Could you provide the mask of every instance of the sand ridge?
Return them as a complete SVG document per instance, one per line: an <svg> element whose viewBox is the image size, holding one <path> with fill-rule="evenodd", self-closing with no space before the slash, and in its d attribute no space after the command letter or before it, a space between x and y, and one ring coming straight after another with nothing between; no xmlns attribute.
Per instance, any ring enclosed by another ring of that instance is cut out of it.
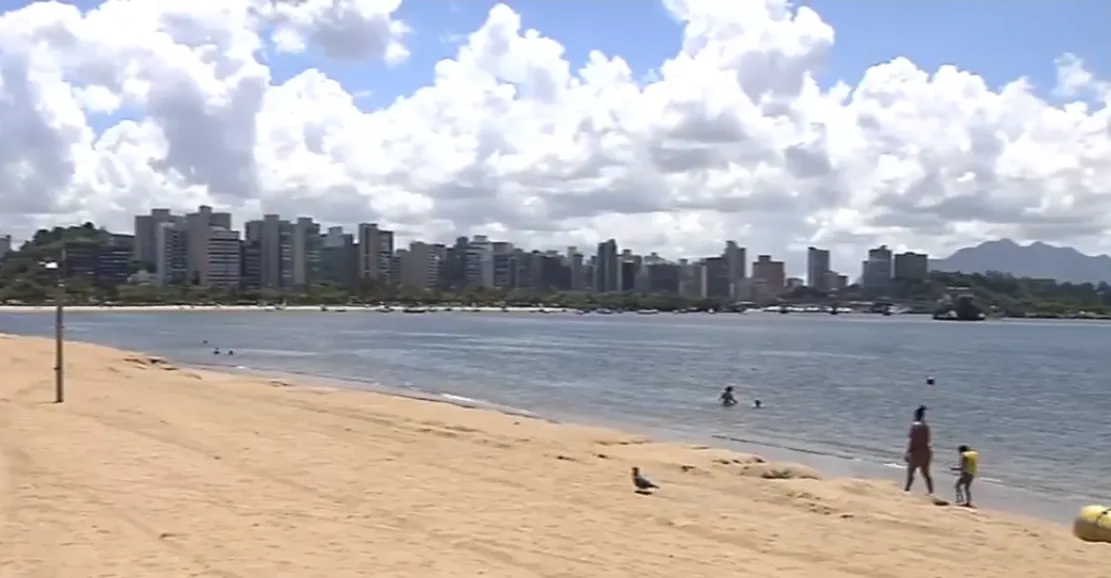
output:
<svg viewBox="0 0 1111 578"><path fill-rule="evenodd" d="M52 404L52 341L0 335L0 577L354 577L712 577L1025 577L1088 574L1104 566L1108 549L1075 541L1064 527L998 513L931 506L922 496L905 496L889 483L861 480L824 480L812 470L709 447L657 442L624 432L561 424L424 401L318 387L288 387L289 382L182 368L141 354L76 343L68 344L68 399L63 405ZM638 465L663 489L653 496L634 495L627 473L631 465Z"/></svg>

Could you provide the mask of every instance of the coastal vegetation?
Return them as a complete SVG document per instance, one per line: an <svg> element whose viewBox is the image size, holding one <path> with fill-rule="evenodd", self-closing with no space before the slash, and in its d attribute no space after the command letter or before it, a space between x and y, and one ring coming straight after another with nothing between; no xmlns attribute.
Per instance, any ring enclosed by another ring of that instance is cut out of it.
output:
<svg viewBox="0 0 1111 578"><path fill-rule="evenodd" d="M929 278L923 281L894 281L889 296L894 302L936 306L949 300L963 307L974 305L988 316L1007 317L1062 318L1073 317L1111 317L1111 287L1106 283L1060 283L1052 279L1037 279L1017 277L1001 272L974 273L968 274L956 272L931 272Z"/></svg>
<svg viewBox="0 0 1111 578"><path fill-rule="evenodd" d="M434 288L405 287L364 280L357 288L322 284L303 291L252 291L183 286L158 287L142 284L99 284L86 278L67 278L64 284L67 302L74 304L168 305L285 303L291 305L335 305L393 303L420 305L541 306L588 309L597 308L628 310L729 310L754 304L736 304L731 300L688 298L669 293L603 293L522 289L504 290L480 287L451 291ZM823 293L803 286L786 292L773 302L794 305L845 305L871 302L898 305L921 314L959 305L967 315L974 309L988 316L1031 317L1111 317L1111 286L1105 283L1059 283L1051 279L1022 278L998 272L979 273L933 272L924 280L894 280L885 291L876 292L854 285L835 293ZM0 266L0 303L44 304L53 300L57 273L46 268L45 263L62 260L62 247L74 243L110 243L112 234L89 223L78 226L40 230L19 248L6 256Z"/></svg>

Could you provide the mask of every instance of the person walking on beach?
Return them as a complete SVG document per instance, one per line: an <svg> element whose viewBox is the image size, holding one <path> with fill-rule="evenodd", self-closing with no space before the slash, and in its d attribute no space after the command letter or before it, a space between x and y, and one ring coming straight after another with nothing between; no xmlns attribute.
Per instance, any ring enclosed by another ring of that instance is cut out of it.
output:
<svg viewBox="0 0 1111 578"><path fill-rule="evenodd" d="M911 425L908 436L908 442L904 458L907 466L906 473L905 491L909 492L913 486L916 472L920 471L926 484L928 494L932 496L934 492L934 487L930 469L932 458L931 435L930 427L925 421L925 415L927 408L920 405L914 412L914 420Z"/></svg>
<svg viewBox="0 0 1111 578"><path fill-rule="evenodd" d="M960 462L956 469L958 474L958 478L955 485L957 504L966 507L972 507L971 486L977 474L978 470L979 452L966 445L961 445L958 449L960 457Z"/></svg>

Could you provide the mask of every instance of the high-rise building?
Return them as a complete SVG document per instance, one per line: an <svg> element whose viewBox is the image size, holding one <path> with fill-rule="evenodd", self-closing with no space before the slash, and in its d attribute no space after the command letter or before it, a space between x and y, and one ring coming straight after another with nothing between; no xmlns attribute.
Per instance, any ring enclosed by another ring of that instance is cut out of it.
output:
<svg viewBox="0 0 1111 578"><path fill-rule="evenodd" d="M362 280L375 280L379 278L380 273L378 249L379 243L379 229L377 223L360 223L357 227L357 242L359 258L358 267L358 277Z"/></svg>
<svg viewBox="0 0 1111 578"><path fill-rule="evenodd" d="M208 232L208 244L206 250L205 277L205 286L214 288L233 289L241 286L242 249L239 232L220 227L211 227Z"/></svg>
<svg viewBox="0 0 1111 578"><path fill-rule="evenodd" d="M610 239L597 245L597 258L594 277L595 283L595 291L600 293L615 292L621 290L621 271L616 240Z"/></svg>
<svg viewBox="0 0 1111 578"><path fill-rule="evenodd" d="M923 253L905 252L894 256L893 274L893 278L904 280L924 280L928 278L929 274L929 262L928 255Z"/></svg>
<svg viewBox="0 0 1111 578"><path fill-rule="evenodd" d="M432 245L421 242L413 242L401 257L400 272L400 281L402 285L423 288L431 288L437 284L439 275L439 262Z"/></svg>
<svg viewBox="0 0 1111 578"><path fill-rule="evenodd" d="M188 245L186 228L183 221L166 220L158 223L154 245L154 285L161 286L186 284L188 280L188 272L187 261Z"/></svg>
<svg viewBox="0 0 1111 578"><path fill-rule="evenodd" d="M577 251L577 248L570 248L568 255L568 265L570 269L570 283L572 291L583 291L587 289L586 276L586 270L583 255Z"/></svg>
<svg viewBox="0 0 1111 578"><path fill-rule="evenodd" d="M294 225L292 245L293 259L293 286L302 289L306 289L319 281L320 269L320 255L322 240L320 233L320 225L314 222L312 218L299 217Z"/></svg>
<svg viewBox="0 0 1111 578"><path fill-rule="evenodd" d="M785 267L783 261L772 260L771 255L759 255L757 259L752 265L752 277L760 282L759 285L771 296L776 296L782 293L786 284L786 280Z"/></svg>
<svg viewBox="0 0 1111 578"><path fill-rule="evenodd" d="M516 271L516 255L522 251L514 248L513 243L496 241L490 243L489 267L491 268L490 277L490 286L501 289L508 289L516 287L515 275Z"/></svg>
<svg viewBox="0 0 1111 578"><path fill-rule="evenodd" d="M134 250L134 238L130 235L112 235L108 242L103 244L97 244L95 248L96 256L96 263L94 275L95 283L100 286L117 286L128 282L132 272L131 262Z"/></svg>
<svg viewBox="0 0 1111 578"><path fill-rule="evenodd" d="M249 291L257 291L261 289L261 244L257 237L252 240L244 239L241 243L240 272L240 285L242 289Z"/></svg>
<svg viewBox="0 0 1111 578"><path fill-rule="evenodd" d="M879 247L869 250L867 259L862 264L861 284L866 290L875 291L881 291L888 288L892 274L892 252L885 244Z"/></svg>
<svg viewBox="0 0 1111 578"><path fill-rule="evenodd" d="M278 224L278 249L279 271L279 287L283 290L288 290L294 288L294 224L288 221L280 220Z"/></svg>
<svg viewBox="0 0 1111 578"><path fill-rule="evenodd" d="M521 269L527 270L527 285L521 285L543 292L565 290L570 287L570 272L561 255L554 251L548 252L533 251L526 254L522 251L520 254L523 267Z"/></svg>
<svg viewBox="0 0 1111 578"><path fill-rule="evenodd" d="M807 268L806 285L812 288L825 291L833 288L828 285L830 269L830 251L813 247L808 247L807 252Z"/></svg>
<svg viewBox="0 0 1111 578"><path fill-rule="evenodd" d="M621 292L631 292L635 290L636 281L640 267L640 261L638 257L634 256L629 252L622 255L618 260L618 275L619 285L617 290Z"/></svg>
<svg viewBox="0 0 1111 578"><path fill-rule="evenodd" d="M493 286L500 289L509 289L519 287L520 262L523 251L518 249L510 253L494 253L492 256L493 280Z"/></svg>
<svg viewBox="0 0 1111 578"><path fill-rule="evenodd" d="M466 282L468 286L494 287L494 257L493 246L485 235L475 235L467 244L465 259L465 268Z"/></svg>
<svg viewBox="0 0 1111 578"><path fill-rule="evenodd" d="M342 246L350 242L353 244L353 236L344 232L343 226L333 226L328 228L326 232L323 236L322 245L324 247L335 247Z"/></svg>
<svg viewBox="0 0 1111 578"><path fill-rule="evenodd" d="M739 287L743 286L743 281L747 278L746 249L740 246L734 241L731 240L726 242L726 246L723 255L728 268L728 276L730 288L730 297L737 299L742 297Z"/></svg>
<svg viewBox="0 0 1111 578"><path fill-rule="evenodd" d="M377 280L383 282L388 282L394 247L393 231L381 229L375 223L363 223L358 225L359 279Z"/></svg>
<svg viewBox="0 0 1111 578"><path fill-rule="evenodd" d="M357 248L353 235L344 233L342 227L331 227L323 239L320 258L320 278L321 282L352 289L358 286L358 277L359 261Z"/></svg>
<svg viewBox="0 0 1111 578"><path fill-rule="evenodd" d="M221 212L214 212L210 206L203 205L198 207L198 211L185 216L188 247L187 256L187 263L189 282L193 284L208 285L206 265L208 261L207 255L210 232L213 228L231 229L231 214Z"/></svg>
<svg viewBox="0 0 1111 578"><path fill-rule="evenodd" d="M681 271L679 264L660 262L650 262L644 266L648 280L648 292L679 294L680 288Z"/></svg>
<svg viewBox="0 0 1111 578"><path fill-rule="evenodd" d="M679 270L679 295L686 298L699 298L701 294L701 269L694 263L692 263L685 259L680 259L678 264Z"/></svg>
<svg viewBox="0 0 1111 578"><path fill-rule="evenodd" d="M67 277L81 279L92 285L103 286L112 286L126 283L130 275L130 264L134 248L131 243L122 243L115 239L107 243L90 240L68 241L62 251L60 266Z"/></svg>
<svg viewBox="0 0 1111 578"><path fill-rule="evenodd" d="M245 224L246 240L247 244L258 243L258 288L263 289L281 290L293 288L293 227L290 222L282 220L278 214L267 214L260 220L251 221ZM249 280L249 284L254 284L253 280Z"/></svg>
<svg viewBox="0 0 1111 578"><path fill-rule="evenodd" d="M702 292L701 298L725 299L733 297L733 282L727 256L707 258L702 262L700 287Z"/></svg>
<svg viewBox="0 0 1111 578"><path fill-rule="evenodd" d="M132 259L138 262L146 269L153 270L156 264L158 249L157 235L163 223L174 221L181 218L172 214L169 209L157 208L150 211L150 215L137 215L134 219L134 242Z"/></svg>
<svg viewBox="0 0 1111 578"><path fill-rule="evenodd" d="M402 249L395 251L390 255L386 283L393 286L401 285L401 277L402 257L408 250Z"/></svg>

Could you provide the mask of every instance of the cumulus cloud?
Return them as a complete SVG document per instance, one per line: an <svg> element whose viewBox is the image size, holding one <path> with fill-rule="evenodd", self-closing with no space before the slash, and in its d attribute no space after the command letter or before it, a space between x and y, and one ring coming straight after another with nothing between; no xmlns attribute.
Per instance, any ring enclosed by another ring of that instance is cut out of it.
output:
<svg viewBox="0 0 1111 578"><path fill-rule="evenodd" d="M531 245L589 244L612 235L633 247L678 256L715 252L728 237L758 250L778 252L810 243L830 246L847 256L874 242L938 251L991 236L1057 240L1096 250L1111 221L1111 91L1074 55L1060 56L1052 101L1037 95L1023 78L995 90L976 74L951 66L925 72L903 57L870 68L857 85L820 86L817 79L835 46L835 31L810 8L790 8L780 1L665 0L664 6L682 28L680 49L643 79L618 55L593 54L578 68L569 63L558 40L526 28L508 5L494 6L481 28L461 38L455 57L436 63L432 83L380 110L361 111L358 95L377 87L346 87L313 68L277 84L270 68L288 53L314 51L327 58L401 64L409 54L409 26L395 17L400 0L197 0L181 3L107 1L91 12L56 3L35 3L0 16L0 223L17 234L43 224L87 218L126 228L132 214L160 205L184 210L205 202L251 217L261 210L313 215L331 224L378 221L410 234L431 237L487 232Z"/></svg>

